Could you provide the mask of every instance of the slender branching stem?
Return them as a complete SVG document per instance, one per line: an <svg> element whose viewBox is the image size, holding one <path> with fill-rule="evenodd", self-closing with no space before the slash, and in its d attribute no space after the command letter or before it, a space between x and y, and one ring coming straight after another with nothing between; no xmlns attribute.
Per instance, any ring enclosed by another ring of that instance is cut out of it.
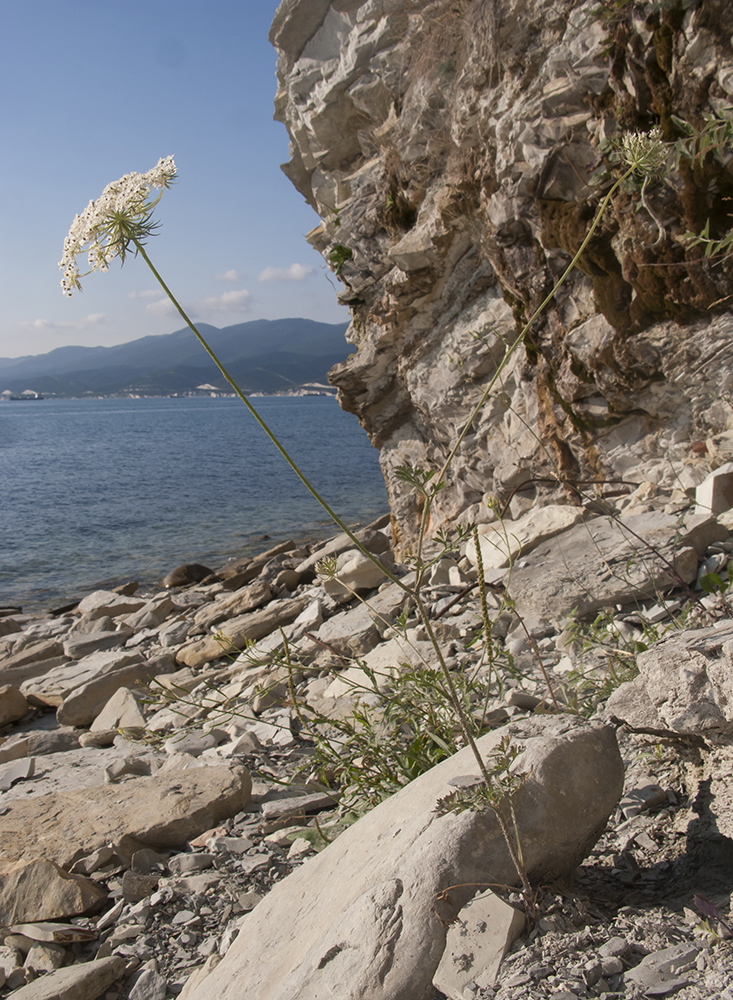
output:
<svg viewBox="0 0 733 1000"><path fill-rule="evenodd" d="M239 398L296 475L311 494L336 524L349 538L354 545L381 570L394 583L407 593L412 592L360 542L353 532L330 506L305 475L241 389L182 307L150 259L142 243L132 236L137 252L144 260L168 297L187 325L192 331Z"/></svg>
<svg viewBox="0 0 733 1000"><path fill-rule="evenodd" d="M466 744L470 747L477 764L483 782L490 793L494 791L494 783L471 730L470 721L461 702L454 682L433 629L429 616L420 595L416 595L416 604L419 614L435 652L445 683L448 695ZM533 904L533 894L526 870L521 859L521 849L510 828L500 807L494 809L513 864L522 884L525 901L529 912Z"/></svg>
<svg viewBox="0 0 733 1000"><path fill-rule="evenodd" d="M478 415L485 405L508 364L514 355L524 343L535 321L545 310L576 266L586 249L615 193L623 182L634 172L635 167L629 167L615 182L602 201L585 238L563 273L551 290L532 314L512 345L507 348L503 358L464 425L436 478L439 483L443 481L460 447ZM423 539L427 531L434 494L426 496L421 519L421 527L418 544L418 557L421 551Z"/></svg>

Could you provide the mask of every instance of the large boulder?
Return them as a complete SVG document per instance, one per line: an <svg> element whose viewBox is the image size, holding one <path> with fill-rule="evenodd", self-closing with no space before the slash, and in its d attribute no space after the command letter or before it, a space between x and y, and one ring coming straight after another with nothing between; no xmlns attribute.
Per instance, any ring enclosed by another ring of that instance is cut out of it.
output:
<svg viewBox="0 0 733 1000"><path fill-rule="evenodd" d="M641 679L664 727L680 733L693 733L713 742L733 744L733 620L714 627L674 632L656 643L648 650L639 655L637 661Z"/></svg>
<svg viewBox="0 0 733 1000"><path fill-rule="evenodd" d="M476 890L460 888L470 883L516 884L517 876L493 811L438 814L437 801L454 790L453 780L478 771L470 749L465 749L417 779L370 812L315 857L277 885L246 919L240 934L220 965L191 994L191 1000L239 1000L243 995L261 1000L312 1000L316 997L357 1000L428 1000L433 994L431 984L446 944L446 927ZM545 716L483 737L478 744L485 761L506 734L522 751L516 764L527 777L515 795L514 807L526 868L534 881L558 878L574 868L600 835L623 787L623 768L613 729L568 716Z"/></svg>

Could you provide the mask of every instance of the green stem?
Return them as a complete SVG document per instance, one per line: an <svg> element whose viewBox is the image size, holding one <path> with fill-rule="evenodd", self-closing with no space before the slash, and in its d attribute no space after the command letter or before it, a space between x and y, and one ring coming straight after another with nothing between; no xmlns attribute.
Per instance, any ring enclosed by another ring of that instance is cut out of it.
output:
<svg viewBox="0 0 733 1000"><path fill-rule="evenodd" d="M306 488L334 522L347 536L358 549L378 567L394 583L407 593L412 592L394 575L365 547L315 488L301 470L238 385L184 310L151 261L142 244L136 238L131 237L137 252L144 260L174 306L226 380L293 471Z"/></svg>
<svg viewBox="0 0 733 1000"><path fill-rule="evenodd" d="M444 678L449 697L463 736L467 744L471 749L487 791L492 792L494 785L490 774L471 730L470 722L462 705L454 682L444 658L428 614L419 594L415 595L417 609L435 653ZM501 809L495 808L494 812L497 818L513 864L522 884L524 896L529 912L532 906L532 891L526 871L505 817L501 813Z"/></svg>

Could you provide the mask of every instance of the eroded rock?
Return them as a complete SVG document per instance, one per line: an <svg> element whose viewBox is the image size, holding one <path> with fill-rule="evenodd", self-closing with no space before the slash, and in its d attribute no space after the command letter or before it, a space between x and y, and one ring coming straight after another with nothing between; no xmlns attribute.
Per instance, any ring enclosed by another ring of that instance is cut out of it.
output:
<svg viewBox="0 0 733 1000"><path fill-rule="evenodd" d="M71 875L57 864L42 857L31 860L11 861L0 860L0 924L5 925L38 921L57 920L87 913L106 899L106 892L95 883L81 875Z"/></svg>
<svg viewBox="0 0 733 1000"><path fill-rule="evenodd" d="M29 800L10 802L6 813L0 817L0 856L7 859L26 860L43 857L67 868L78 859L113 843L119 852L130 855L142 847L181 847L192 838L245 808L249 800L251 783L248 771L242 766L218 766L214 765L144 777L112 786L88 788L39 796Z"/></svg>
<svg viewBox="0 0 733 1000"><path fill-rule="evenodd" d="M476 769L470 750L465 750L427 772L370 812L318 855L274 888L247 920L247 933L239 936L220 965L191 994L192 1000L222 1000L239 996L243 985L261 1000L305 1000L317 995L342 996L387 1000L426 995L445 946L445 928L433 909L437 907L446 925L466 901L459 889L451 892L451 903L435 902L442 888L477 881L513 882L517 879L493 812L439 815L434 811L438 799L450 790L450 779ZM534 879L555 878L574 866L600 833L622 790L623 769L612 729L593 727L575 717L542 719L513 729L513 738L525 748L519 762L529 777L516 794L515 807L526 866ZM501 735L485 736L479 743L483 755L495 748Z"/></svg>

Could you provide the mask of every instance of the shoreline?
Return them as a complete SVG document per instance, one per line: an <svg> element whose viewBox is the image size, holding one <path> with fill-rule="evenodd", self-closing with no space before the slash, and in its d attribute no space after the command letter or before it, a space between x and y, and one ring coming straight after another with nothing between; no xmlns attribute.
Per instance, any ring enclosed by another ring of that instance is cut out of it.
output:
<svg viewBox="0 0 733 1000"><path fill-rule="evenodd" d="M208 559L195 556L180 558L176 565L170 565L156 578L145 578L145 574L113 574L102 576L65 593L59 591L55 596L39 597L35 596L14 598L0 601L0 619L19 614L35 617L54 616L78 605L86 596L98 590L117 591L136 583L135 594L151 596L163 587L162 580L178 566L197 563L211 569L212 575L216 576L238 562L257 558L263 552L290 541L299 547L314 547L327 541L341 532L335 523L325 523L320 526L314 525L299 531L270 534L264 533L244 543L223 560L218 556ZM389 510L375 516L368 515L355 522L350 522L350 527L361 529L389 515Z"/></svg>
<svg viewBox="0 0 733 1000"><path fill-rule="evenodd" d="M151 586L181 561L205 562L213 568L257 550L264 534L272 539L320 537L337 528L280 459L238 400L168 400L151 398L123 401L113 399L63 400L34 406L6 404L1 413L5 440L4 459L8 468L7 499L0 536L0 603L40 610L64 604L93 588L117 586L132 578ZM260 408L320 491L346 522L369 520L388 508L387 496L376 452L355 419L326 398L263 397Z"/></svg>

